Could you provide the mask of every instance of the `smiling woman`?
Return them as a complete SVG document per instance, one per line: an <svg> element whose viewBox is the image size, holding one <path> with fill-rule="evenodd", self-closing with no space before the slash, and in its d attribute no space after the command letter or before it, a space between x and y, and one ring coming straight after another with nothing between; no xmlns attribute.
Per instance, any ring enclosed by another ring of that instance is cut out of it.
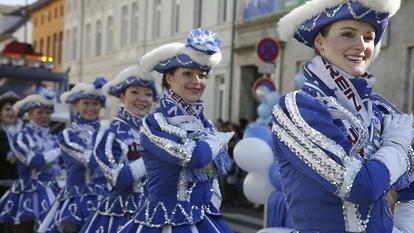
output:
<svg viewBox="0 0 414 233"><path fill-rule="evenodd" d="M223 221L220 215L221 196L218 184L218 177L226 173L230 166L230 162L227 154L227 144L233 134L221 133L215 130L211 122L205 117L203 109L204 105L201 97L206 87L209 72L221 61L220 39L212 32L200 28L190 31L185 44L177 43L167 44L157 48L144 55L140 61L140 66L149 71L156 71L163 74L163 87L165 91L160 100L160 107L146 117L143 122L143 127L140 134L143 148L143 158L147 173L148 194L144 205L136 211L133 218L119 232L138 233L152 232L157 233L183 233L188 232L211 233L231 233L232 231Z"/></svg>
<svg viewBox="0 0 414 233"><path fill-rule="evenodd" d="M276 155L280 168L281 181L295 229L300 233L317 232L380 232L385 233L414 232L414 223L404 220L413 218L413 190L414 186L409 178L413 170L410 166L413 116L402 113L389 102L372 91L375 80L375 76L367 72L373 59L374 49L378 44L391 16L399 9L400 0L311 0L294 9L278 22L278 34L284 40L288 40L292 37L315 51L315 57L304 65L305 83L301 90L290 93L280 99L279 105L274 106L272 130ZM398 198L402 203L396 207L394 220L386 199L386 194L390 187L398 191ZM307 190L304 196L302 190Z"/></svg>

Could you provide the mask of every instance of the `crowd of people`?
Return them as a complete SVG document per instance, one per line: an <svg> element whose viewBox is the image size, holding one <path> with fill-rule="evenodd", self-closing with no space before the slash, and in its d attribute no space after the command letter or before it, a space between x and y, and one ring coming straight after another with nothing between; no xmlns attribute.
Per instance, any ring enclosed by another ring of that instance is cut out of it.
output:
<svg viewBox="0 0 414 233"><path fill-rule="evenodd" d="M210 73L221 62L221 40L213 32L200 28L191 30L184 43L170 43L151 50L139 59L138 64L126 68L110 81L98 76L93 83L79 83L60 96L60 101L73 107L72 124L57 135L50 133L49 125L54 103L48 96L33 93L22 99L10 92L0 96L0 140L1 180L0 219L2 230L16 232L71 232L200 233L229 233L234 231L222 220L220 209L223 201L238 205L244 173L233 163L232 152L235 144L242 139L248 121L242 120L237 124L225 123L219 119L214 123L205 116L202 98ZM414 163L412 145L413 116L403 113L386 99L372 92L375 78L368 70L390 17L397 12L401 0L309 0L279 20L278 31L280 39L288 40L292 37L315 51L315 56L304 65L305 83L301 90L288 93L273 107L272 118L273 147L288 211L295 232L346 233L362 232L373 233L414 233ZM109 95L119 100L118 112L107 127L100 124L99 113ZM387 201L387 194L395 190L397 203L392 212ZM56 179L63 176L66 180L62 182ZM158 78L163 88L158 87Z"/></svg>

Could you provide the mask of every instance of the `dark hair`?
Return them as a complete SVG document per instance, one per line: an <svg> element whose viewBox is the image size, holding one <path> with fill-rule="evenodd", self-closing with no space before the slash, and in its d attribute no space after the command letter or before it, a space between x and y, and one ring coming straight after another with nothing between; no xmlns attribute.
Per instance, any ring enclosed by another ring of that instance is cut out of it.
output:
<svg viewBox="0 0 414 233"><path fill-rule="evenodd" d="M11 97L5 97L5 98L0 100L0 112L6 104L14 105L18 100L17 98Z"/></svg>
<svg viewBox="0 0 414 233"><path fill-rule="evenodd" d="M332 24L333 23L329 24L323 27L318 33L319 35L320 33L322 37L326 37L329 32L332 25ZM315 55L320 55L320 53L317 49L315 45L314 47L314 51ZM316 37L315 38L316 40Z"/></svg>
<svg viewBox="0 0 414 233"><path fill-rule="evenodd" d="M166 77L167 75L168 74L173 76L175 72L178 68L179 67L174 67L169 69L163 73L162 84L162 88L165 90L171 89L170 88L169 82L168 84Z"/></svg>

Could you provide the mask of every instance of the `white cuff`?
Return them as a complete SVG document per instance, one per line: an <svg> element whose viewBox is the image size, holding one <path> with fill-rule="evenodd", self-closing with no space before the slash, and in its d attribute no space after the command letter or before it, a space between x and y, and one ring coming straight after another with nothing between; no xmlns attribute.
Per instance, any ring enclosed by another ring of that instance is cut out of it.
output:
<svg viewBox="0 0 414 233"><path fill-rule="evenodd" d="M215 132L215 133L219 139L222 145L227 145L234 135L236 133L232 132L220 132L219 131Z"/></svg>
<svg viewBox="0 0 414 233"><path fill-rule="evenodd" d="M410 201L411 202L407 202L397 203L397 204L394 210L394 226L401 232L407 233L414 232L414 220L413 222L414 216L414 202Z"/></svg>
<svg viewBox="0 0 414 233"><path fill-rule="evenodd" d="M390 146L385 146L380 149L374 154L372 158L381 162L386 166L389 172L390 178L390 184L393 184L400 176L406 172L409 167L408 163L408 159L407 155L401 147L396 145L397 146L388 145Z"/></svg>
<svg viewBox="0 0 414 233"><path fill-rule="evenodd" d="M146 171L144 163L142 158L140 158L128 164L130 170L134 178L134 180L137 180L141 178L146 175Z"/></svg>
<svg viewBox="0 0 414 233"><path fill-rule="evenodd" d="M61 149L60 148L56 148L51 150L50 150L44 153L44 158L48 164L49 163L50 163L54 161L61 153Z"/></svg>
<svg viewBox="0 0 414 233"><path fill-rule="evenodd" d="M218 137L214 135L208 135L205 137L201 139L206 142L209 146L212 152L212 159L213 159L218 155L220 148L220 142Z"/></svg>

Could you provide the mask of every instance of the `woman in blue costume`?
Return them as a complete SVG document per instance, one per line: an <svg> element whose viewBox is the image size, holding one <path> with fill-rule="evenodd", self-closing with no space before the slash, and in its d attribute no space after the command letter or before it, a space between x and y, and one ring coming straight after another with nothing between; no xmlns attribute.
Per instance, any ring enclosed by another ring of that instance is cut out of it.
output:
<svg viewBox="0 0 414 233"><path fill-rule="evenodd" d="M78 83L69 91L62 94L60 98L62 103L72 104L76 112L73 116L73 122L70 127L65 129L58 137L59 145L62 150L62 156L66 173L66 186L62 189L57 198L58 200L52 207L47 216L39 227L38 232L61 232L65 233L78 232L84 223L91 211L96 210L98 197L102 193L105 179L99 180L101 173L97 171L91 162L91 158L93 147L93 136L98 130L100 126L99 119L99 113L102 106L105 106L105 97L102 92L101 88L107 81L103 78L97 78L92 84L84 83Z"/></svg>
<svg viewBox="0 0 414 233"><path fill-rule="evenodd" d="M33 232L34 224L39 222L46 214L55 198L55 193L52 188L55 182L53 172L50 165L60 155L61 151L57 143L57 138L49 132L49 126L50 118L53 111L53 102L42 95L36 94L32 94L14 104L13 108L19 114L28 113L29 123L13 137L13 142L12 147L17 160L18 178L9 191L0 201L0 221L13 222L14 226L13 231L18 232Z"/></svg>
<svg viewBox="0 0 414 233"><path fill-rule="evenodd" d="M141 154L141 150L139 132L141 128L142 119L151 109L154 101L158 99L159 92L155 81L154 73L142 73L138 66L134 65L127 68L120 72L115 79L107 83L104 87L104 92L120 99L122 103L115 118L111 123L108 129L99 131L96 138L94 158L110 184L111 189L104 199L100 202L98 209L88 220L82 228L80 232L95 232L99 233L110 232L115 232L127 222L133 213L144 204L145 195L144 185L146 172Z"/></svg>
<svg viewBox="0 0 414 233"><path fill-rule="evenodd" d="M191 31L186 40L186 44L177 43L167 44L153 50L142 57L140 61L140 66L147 71L155 70L163 74L163 87L165 91L160 101L160 107L145 118L141 132L141 143L144 148L143 156L147 174L148 196L144 206L139 210L131 221L122 228L120 232L161 233L177 233L192 232L207 233L222 232L233 232L221 219L219 208L221 201L221 195L218 186L217 177L226 173L230 165L227 150L227 144L233 134L218 133L213 127L212 123L205 116L203 103L200 99L206 87L208 75L212 68L221 61L220 40L215 34L203 29L196 29Z"/></svg>
<svg viewBox="0 0 414 233"><path fill-rule="evenodd" d="M366 71L374 58L374 49L378 44L390 17L396 13L400 4L399 0L312 0L286 14L278 23L278 32L281 39L286 40L293 36L298 41L315 50L316 56L304 66L305 84L301 90L290 93L280 99L279 104L273 108L273 122L272 126L276 156L280 166L281 179L287 202L288 210L292 217L294 227L299 233L318 232L323 233L356 232L379 233L414 232L405 230L405 223L395 219L396 223L393 227L393 217L386 199L387 191L391 188L401 189L408 186L410 181L407 173L410 169L412 131L413 115L398 113L393 105L382 97L371 92L376 78Z"/></svg>

